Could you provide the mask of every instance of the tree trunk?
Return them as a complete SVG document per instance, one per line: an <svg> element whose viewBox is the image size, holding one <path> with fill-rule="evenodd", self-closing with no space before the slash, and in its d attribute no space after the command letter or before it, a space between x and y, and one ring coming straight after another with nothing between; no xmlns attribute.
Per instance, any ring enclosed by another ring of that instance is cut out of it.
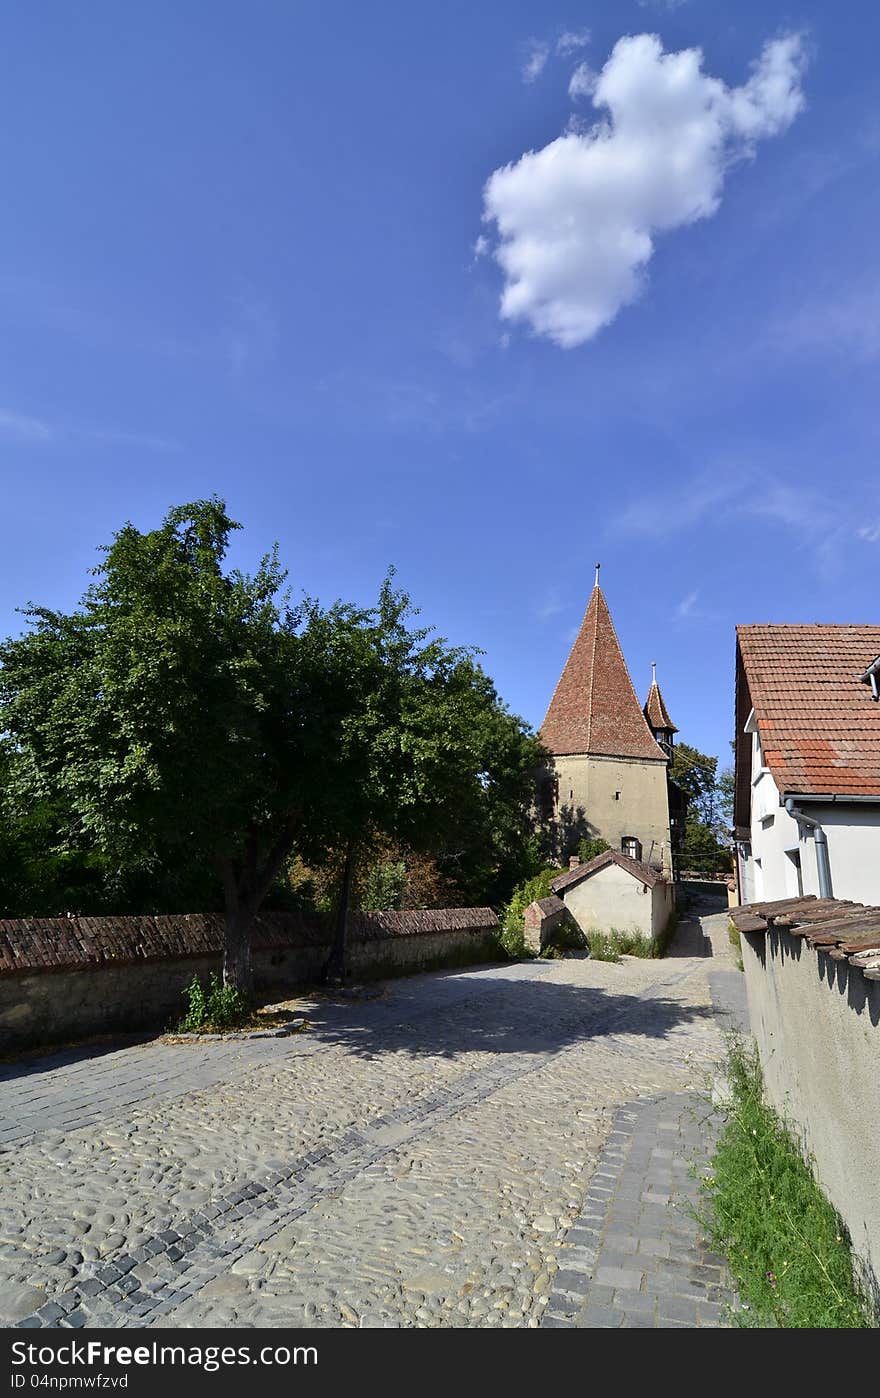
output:
<svg viewBox="0 0 880 1398"><path fill-rule="evenodd" d="M324 971L325 979L331 982L343 982L348 976L347 952L347 924L355 864L355 851L354 842L350 841L347 848L339 901L337 906L334 945Z"/></svg>
<svg viewBox="0 0 880 1398"><path fill-rule="evenodd" d="M223 965L222 974L223 984L234 988L248 999L253 993L253 976L251 952L251 930L255 914L250 903L241 896L230 864L224 871L225 899L226 909Z"/></svg>
<svg viewBox="0 0 880 1398"><path fill-rule="evenodd" d="M239 874L232 859L228 857L221 862L225 904L225 929L223 971L223 983L234 987L250 999L254 987L251 948L253 922L272 884L290 855L297 827L297 814L293 811L288 817L274 845L260 867L257 834L252 830L244 851Z"/></svg>

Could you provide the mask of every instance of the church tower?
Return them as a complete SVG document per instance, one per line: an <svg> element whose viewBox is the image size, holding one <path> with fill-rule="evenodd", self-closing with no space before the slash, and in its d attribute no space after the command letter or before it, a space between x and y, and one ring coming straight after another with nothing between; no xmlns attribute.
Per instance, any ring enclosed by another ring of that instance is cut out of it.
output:
<svg viewBox="0 0 880 1398"><path fill-rule="evenodd" d="M563 858L576 852L579 837L604 838L612 848L669 872L671 867L670 826L666 771L669 754L659 745L636 695L602 590L597 566L596 581L583 621L550 702L539 736L552 756L552 770L545 779L543 808L556 827ZM674 732L661 698L662 718Z"/></svg>

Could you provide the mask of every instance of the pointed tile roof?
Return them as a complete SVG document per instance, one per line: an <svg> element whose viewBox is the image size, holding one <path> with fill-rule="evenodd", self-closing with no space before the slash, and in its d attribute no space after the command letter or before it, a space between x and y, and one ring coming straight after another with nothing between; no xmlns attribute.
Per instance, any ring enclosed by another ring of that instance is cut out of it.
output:
<svg viewBox="0 0 880 1398"><path fill-rule="evenodd" d="M650 731L634 690L603 593L596 583L583 622L553 695L539 735L553 755L582 754L625 757L666 762L666 758Z"/></svg>
<svg viewBox="0 0 880 1398"><path fill-rule="evenodd" d="M649 726L655 730L663 729L674 733L679 731L670 718L654 673L644 709L644 713Z"/></svg>

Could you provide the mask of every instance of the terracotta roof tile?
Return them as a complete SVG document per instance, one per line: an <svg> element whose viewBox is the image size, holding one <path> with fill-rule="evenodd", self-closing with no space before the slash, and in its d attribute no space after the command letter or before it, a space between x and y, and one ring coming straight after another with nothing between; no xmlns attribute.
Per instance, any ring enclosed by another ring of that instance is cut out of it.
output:
<svg viewBox="0 0 880 1398"><path fill-rule="evenodd" d="M800 939L819 954L826 954L837 960L846 960L867 979L880 979L880 909L833 899L818 899L809 896L799 899L787 899L741 906L730 910L730 920L741 933L760 934L775 926ZM859 923L862 930L855 932L851 930ZM867 930L868 923L873 926L873 933Z"/></svg>
<svg viewBox="0 0 880 1398"><path fill-rule="evenodd" d="M625 757L666 762L666 757L652 736L634 690L603 593L597 585L594 589L581 627L553 695L540 732L541 739L553 755L582 754Z"/></svg>
<svg viewBox="0 0 880 1398"><path fill-rule="evenodd" d="M590 877L604 867L612 863L624 869L639 881L652 887L662 879L663 875L651 866L635 860L619 851L608 850L601 853L589 862L579 865L555 878L550 883L551 889L557 894L563 893L584 879Z"/></svg>
<svg viewBox="0 0 880 1398"><path fill-rule="evenodd" d="M782 793L880 796L880 705L873 699L870 687L858 678L880 653L880 625L779 625L737 626L738 649L756 719L764 760Z"/></svg>
<svg viewBox="0 0 880 1398"><path fill-rule="evenodd" d="M648 723L652 729L664 729L674 733L679 731L672 722L665 705L660 688L655 678L651 685L644 708L644 713Z"/></svg>

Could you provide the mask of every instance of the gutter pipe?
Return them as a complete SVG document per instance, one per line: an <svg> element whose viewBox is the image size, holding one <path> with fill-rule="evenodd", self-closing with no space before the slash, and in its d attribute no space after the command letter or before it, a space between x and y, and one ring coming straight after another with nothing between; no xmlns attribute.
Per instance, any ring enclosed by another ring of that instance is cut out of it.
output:
<svg viewBox="0 0 880 1398"><path fill-rule="evenodd" d="M799 825L803 825L813 834L815 847L819 885L819 897L833 899L831 873L826 833L820 823L797 808L793 797L789 796L785 800L784 805L787 812Z"/></svg>

